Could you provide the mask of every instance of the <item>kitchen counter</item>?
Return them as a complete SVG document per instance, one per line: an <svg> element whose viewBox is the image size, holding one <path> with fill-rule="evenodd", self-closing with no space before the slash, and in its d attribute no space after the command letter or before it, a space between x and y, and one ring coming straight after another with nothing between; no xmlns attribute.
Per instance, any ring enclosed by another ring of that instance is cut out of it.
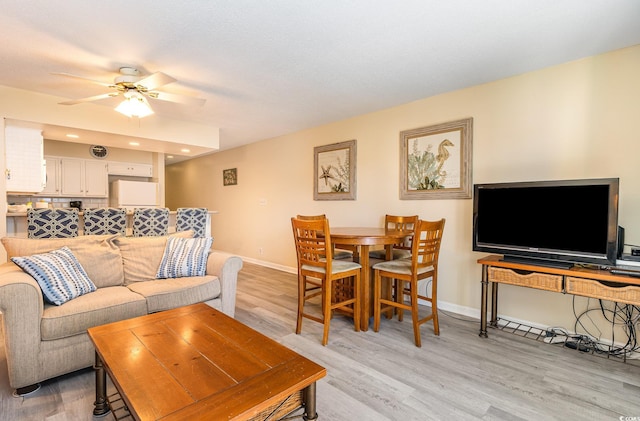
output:
<svg viewBox="0 0 640 421"><path fill-rule="evenodd" d="M9 212L6 214L7 226L7 231L6 235L9 237L16 237L27 238L27 212ZM176 211L170 211L169 216L169 233L175 232ZM133 211L127 211L127 235L131 235L132 220L133 216ZM84 213L80 210L79 215L79 235L84 235L84 222L83 217ZM207 232L211 232L211 224L210 219L212 215L219 213L218 211L208 211L209 216L207 222Z"/></svg>

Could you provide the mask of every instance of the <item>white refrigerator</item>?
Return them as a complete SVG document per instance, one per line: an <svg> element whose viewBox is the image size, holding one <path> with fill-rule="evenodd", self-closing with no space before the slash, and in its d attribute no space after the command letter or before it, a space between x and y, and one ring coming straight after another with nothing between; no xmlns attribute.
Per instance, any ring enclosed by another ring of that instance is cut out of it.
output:
<svg viewBox="0 0 640 421"><path fill-rule="evenodd" d="M118 180L110 183L110 190L109 201L111 207L116 207L125 208L129 211L133 211L134 208L151 207L155 207L159 206L159 187L158 183L152 182L133 181L125 180Z"/></svg>

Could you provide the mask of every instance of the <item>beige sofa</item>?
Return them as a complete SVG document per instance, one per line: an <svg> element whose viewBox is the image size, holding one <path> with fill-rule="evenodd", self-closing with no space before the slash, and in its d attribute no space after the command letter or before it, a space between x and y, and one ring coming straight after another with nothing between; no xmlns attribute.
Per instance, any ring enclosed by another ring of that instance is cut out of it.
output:
<svg viewBox="0 0 640 421"><path fill-rule="evenodd" d="M89 278L97 287L96 291L78 297L58 306L46 303L38 282L11 261L0 265L0 308L10 384L19 394L29 392L38 382L92 366L95 360L94 349L86 332L90 327L200 302L204 302L233 317L235 308L237 273L242 267L242 261L239 257L213 250L209 253L205 276L168 279L155 279L168 237L81 236L67 239L25 239L4 237L2 241L9 258L44 253L67 246L85 270ZM176 236L191 236L191 232L187 231Z"/></svg>

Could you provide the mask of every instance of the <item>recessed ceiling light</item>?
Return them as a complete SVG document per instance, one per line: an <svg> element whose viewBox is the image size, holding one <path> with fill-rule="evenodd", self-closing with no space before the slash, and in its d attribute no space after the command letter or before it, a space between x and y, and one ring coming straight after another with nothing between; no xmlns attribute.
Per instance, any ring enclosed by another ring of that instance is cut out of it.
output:
<svg viewBox="0 0 640 421"><path fill-rule="evenodd" d="M141 144L138 142L132 141L128 143L130 144L128 145L134 146L138 146Z"/></svg>
<svg viewBox="0 0 640 421"><path fill-rule="evenodd" d="M184 148L180 150L182 151L181 152L185 153L189 153L191 151L188 149Z"/></svg>
<svg viewBox="0 0 640 421"><path fill-rule="evenodd" d="M175 157L172 155L167 155L166 158L168 159L172 159Z"/></svg>
<svg viewBox="0 0 640 421"><path fill-rule="evenodd" d="M80 137L79 136L75 134L67 134L66 137L72 138L76 139Z"/></svg>

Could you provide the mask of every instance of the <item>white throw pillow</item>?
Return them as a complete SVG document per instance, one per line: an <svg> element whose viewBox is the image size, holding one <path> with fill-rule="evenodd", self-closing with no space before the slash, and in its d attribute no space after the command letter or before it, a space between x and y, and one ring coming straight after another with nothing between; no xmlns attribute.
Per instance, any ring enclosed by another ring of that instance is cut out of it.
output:
<svg viewBox="0 0 640 421"><path fill-rule="evenodd" d="M52 304L59 305L85 294L95 291L96 287L87 275L84 269L75 257L69 248L65 246L60 249L45 253L22 257L12 257L12 261L35 279L39 285L46 300Z"/></svg>
<svg viewBox="0 0 640 421"><path fill-rule="evenodd" d="M198 276L204 276L206 273L206 267L208 255L213 241L213 237L199 238L180 238L172 237L168 239L162 259L156 275L156 279L185 277Z"/></svg>

